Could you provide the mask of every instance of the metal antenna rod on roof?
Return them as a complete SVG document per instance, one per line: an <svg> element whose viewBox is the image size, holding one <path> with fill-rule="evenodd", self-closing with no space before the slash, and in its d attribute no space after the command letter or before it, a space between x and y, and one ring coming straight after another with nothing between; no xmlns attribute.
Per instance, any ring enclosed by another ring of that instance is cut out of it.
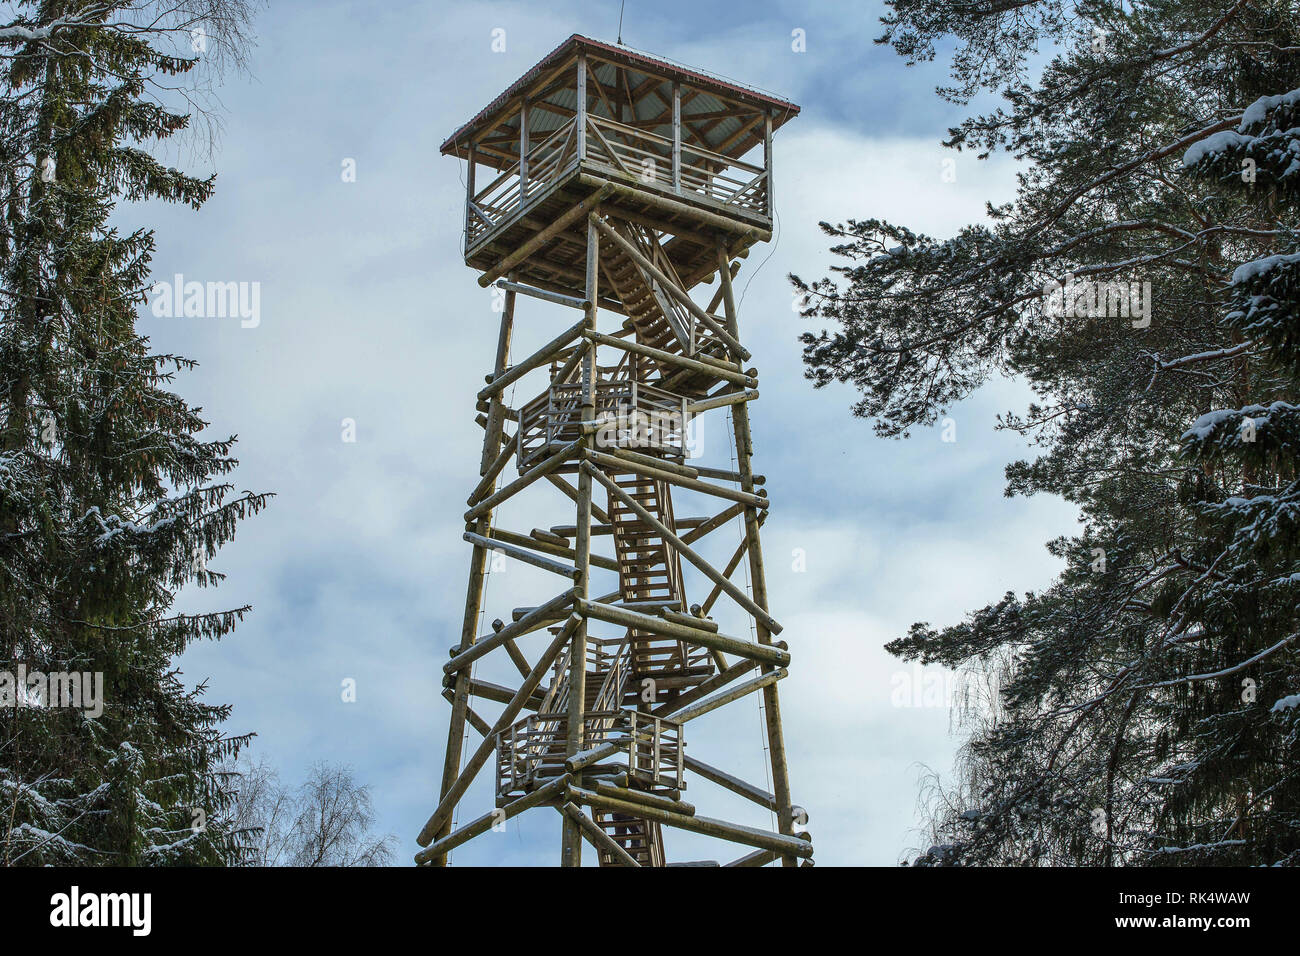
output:
<svg viewBox="0 0 1300 956"><path fill-rule="evenodd" d="M618 37L617 41L619 45L623 45L622 34L621 34L623 18L626 0L622 0L620 7L620 14L618 30Z"/></svg>

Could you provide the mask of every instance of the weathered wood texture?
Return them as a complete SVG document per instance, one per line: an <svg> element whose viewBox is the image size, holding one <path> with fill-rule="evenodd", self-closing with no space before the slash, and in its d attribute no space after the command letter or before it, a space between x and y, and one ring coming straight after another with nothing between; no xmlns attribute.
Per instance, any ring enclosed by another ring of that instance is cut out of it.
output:
<svg viewBox="0 0 1300 956"><path fill-rule="evenodd" d="M732 281L752 244L771 237L772 133L797 107L654 59L574 37L443 147L468 160L465 259L505 299L495 361L473 401L484 439L478 475L469 485L463 538L473 548L461 634L443 668L443 694L453 705L439 799L418 837L420 864L446 864L448 852L527 809L549 805L561 815L561 865L581 866L585 843L600 866L665 866L671 858L664 831L685 830L750 849L719 854L731 866L793 865L812 856L811 839L795 830L777 684L787 678L792 656L770 611L759 532L771 509L762 477L753 473L750 408L760 393L742 337ZM762 706L773 792L723 769L728 752L686 757L686 726L722 709ZM747 799L760 819L775 812L778 832L701 815L710 785ZM690 452L699 421L715 429L730 420L735 461L699 462ZM496 809L455 829L451 822L476 779L493 766ZM484 630L479 625L488 570L509 571L491 597L515 609ZM572 507L573 522L538 528L534 510L546 499ZM532 351L510 364L511 337L525 320ZM567 580L562 592L524 593L549 574ZM571 318L580 310L581 320L536 331L544 311ZM676 517L675 495L700 503L699 517ZM467 726L481 735L467 760L462 746ZM697 285L716 282L706 306L692 294ZM702 578L708 594L697 604L686 591ZM707 784L700 797L682 797L691 782ZM487 184L474 173L478 164L496 171ZM762 147L761 166L745 157ZM531 314L515 315L522 298Z"/></svg>

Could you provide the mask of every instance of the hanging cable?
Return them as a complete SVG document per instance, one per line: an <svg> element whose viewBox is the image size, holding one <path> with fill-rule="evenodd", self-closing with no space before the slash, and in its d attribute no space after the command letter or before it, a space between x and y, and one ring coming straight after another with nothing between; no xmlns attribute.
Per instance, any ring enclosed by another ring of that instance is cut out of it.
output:
<svg viewBox="0 0 1300 956"><path fill-rule="evenodd" d="M743 304L749 285L771 258L779 245L781 230L780 215L774 211L774 217L776 228L768 254L750 274L746 282L736 306L737 312Z"/></svg>

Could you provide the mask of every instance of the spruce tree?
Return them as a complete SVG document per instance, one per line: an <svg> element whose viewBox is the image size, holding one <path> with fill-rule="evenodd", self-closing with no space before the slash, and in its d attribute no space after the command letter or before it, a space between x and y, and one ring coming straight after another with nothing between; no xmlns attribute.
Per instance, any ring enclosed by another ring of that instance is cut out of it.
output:
<svg viewBox="0 0 1300 956"><path fill-rule="evenodd" d="M934 794L931 846L917 863L1098 864L1294 863L1300 860L1294 695L1300 690L1296 484L1295 244L1300 147L1294 110L1300 73L1300 13L1282 0L1217 4L1196 0L1045 2L975 5L936 0L893 0L881 40L914 63L955 42L952 85L939 92L958 103L995 90L1006 104L950 129L947 145L983 156L1005 150L1025 162L1016 198L945 240L872 218L825 226L845 264L811 285L791 277L810 299L806 313L836 326L803 335L805 363L815 385L847 381L862 393L853 410L889 437L932 422L993 375L1016 375L1033 386L1037 400L999 420L1035 444L1039 456L1007 466L1007 494L1058 494L1081 509L1081 533L1048 544L1067 569L1043 594L1006 594L954 626L915 625L888 648L902 657L959 668L985 678L996 692L970 724L955 783Z"/></svg>
<svg viewBox="0 0 1300 956"><path fill-rule="evenodd" d="M1181 841L1228 850L1215 856L1245 862L1300 861L1300 685L1297 650L1300 597L1300 301L1300 237L1293 213L1300 205L1300 91L1259 97L1244 113L1239 125L1195 144L1183 158L1190 173L1256 211L1261 223L1277 228L1276 252L1239 264L1229 276L1223 323L1256 360L1247 367L1254 379L1242 405L1214 409L1197 419L1182 437L1186 452L1214 482L1215 493L1196 503L1194 514L1217 564L1195 601L1204 624L1228 635L1235 666L1222 657L1207 657L1204 667L1221 669L1220 695L1203 697L1180 789L1166 819ZM1215 827L1198 808L1235 796L1229 827ZM1274 216L1279 207L1293 212L1284 219Z"/></svg>
<svg viewBox="0 0 1300 956"><path fill-rule="evenodd" d="M165 89L182 87L200 64L190 37L202 36L214 51L239 43L249 10L242 0L170 3L45 1L15 4L22 18L1 29L0 170L4 200L0 234L0 671L101 673L103 677L103 714L64 707L12 705L0 715L0 860L7 864L156 865L232 863L239 850L223 816L231 797L217 768L247 740L222 729L231 708L203 700L205 686L187 687L173 661L192 641L225 636L249 608L194 615L173 612L177 591L188 583L209 588L223 577L205 565L245 517L265 506L267 495L239 492L225 478L238 463L231 455L234 438L205 438L206 420L170 389L176 375L194 364L181 356L158 354L134 328L149 285L152 231L119 232L110 219L118 201L159 199L198 207L212 194L213 178L194 178L155 159L150 148L188 130L192 117L167 106Z"/></svg>

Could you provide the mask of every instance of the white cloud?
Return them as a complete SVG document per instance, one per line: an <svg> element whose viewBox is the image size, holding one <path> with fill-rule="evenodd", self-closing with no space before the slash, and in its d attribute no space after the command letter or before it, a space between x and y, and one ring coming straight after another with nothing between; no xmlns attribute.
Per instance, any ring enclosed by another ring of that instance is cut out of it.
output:
<svg viewBox="0 0 1300 956"><path fill-rule="evenodd" d="M283 766L286 779L316 759L349 761L374 789L383 827L398 834L406 850L436 801L448 707L439 696L442 663L459 632L470 547L460 540L465 497L476 480L481 432L473 422L474 396L491 361L497 331L487 295L459 260L462 189L457 163L436 154L440 141L582 21L583 5L543 17L524 4L449 10L419 7L356 18L351 4L321 4L307 23L291 13L268 13L255 86L227 90L230 113L216 198L200 213L150 207L147 219L160 223L157 273L263 282L262 325L250 330L198 320L141 320L157 347L193 355L205 364L178 386L213 422L213 433L240 433L241 484L280 495L211 565L231 575L223 589L185 595L191 608L254 603L254 616L220 646L195 648L183 661L189 679L211 678L210 699L235 703L231 731L258 730L258 749ZM992 432L992 414L1024 398L1018 387L997 383L954 410L961 436L952 446L923 431L907 442L880 441L847 411L853 396L840 386L816 393L803 378L787 272L819 277L830 263L817 219L878 216L941 236L983 214L983 201L1011 196L1014 169L958 157L956 183L941 180L943 151L931 140L880 137L868 115L855 127L825 118L814 104L776 140L780 242L756 249L742 272L742 327L762 376L762 397L754 406L758 470L766 475L774 506L764 531L774 614L784 623L795 661L781 691L796 799L810 809L821 863L893 863L915 824L917 764L946 769L954 748L945 711L894 709L888 680L901 667L880 646L918 619L947 624L1005 590L1042 587L1054 574L1041 542L1070 529L1072 512L1061 503L1002 499L1002 465L1022 451L1014 438ZM687 731L693 746L762 783L765 776L754 697L754 713L726 708ZM460 854L461 861L552 863L558 858L558 819L534 813ZM515 565L491 585L484 621L539 599L559 579ZM515 354L529 352L570 321L568 313L530 302L521 309ZM753 66L757 82L812 84L813 61L779 65L774 42ZM746 63L721 58L727 36L685 44L680 59L747 76ZM544 512L514 505L501 521L524 532L566 518L563 498ZM708 816L750 810L702 784L691 795ZM511 31L508 57L487 53L487 30L501 22ZM461 810L462 822L492 806L483 780ZM342 158L357 158L358 182L340 182ZM339 681L358 680L358 703L341 702ZM682 852L726 853L673 834ZM357 443L339 439L344 417L357 420ZM794 548L807 552L807 573L789 570ZM714 441L710 463L727 464L723 447Z"/></svg>

